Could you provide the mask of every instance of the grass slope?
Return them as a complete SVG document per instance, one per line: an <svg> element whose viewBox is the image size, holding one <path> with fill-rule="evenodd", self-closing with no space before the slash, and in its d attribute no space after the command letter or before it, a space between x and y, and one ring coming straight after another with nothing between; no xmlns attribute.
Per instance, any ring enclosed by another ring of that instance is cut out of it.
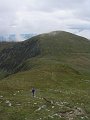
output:
<svg viewBox="0 0 90 120"><path fill-rule="evenodd" d="M40 119L45 120L52 120L50 119L59 120L69 120L73 118L73 120L82 120L82 118L85 120L89 120L90 118L90 102L89 104L90 98L90 76L79 75L72 70L67 67L68 66L58 64L52 65L54 64L48 65L44 64L43 67L37 67L29 71L21 72L17 74L10 76L4 80L0 81L0 119L3 120L26 120L24 119L31 120L36 120ZM33 86L36 88L36 97L34 98L32 97L31 90ZM77 110L77 113L72 113L72 116L68 115L66 118L66 114L71 114L69 113L73 110ZM46 98L49 102L46 101L42 98Z"/></svg>

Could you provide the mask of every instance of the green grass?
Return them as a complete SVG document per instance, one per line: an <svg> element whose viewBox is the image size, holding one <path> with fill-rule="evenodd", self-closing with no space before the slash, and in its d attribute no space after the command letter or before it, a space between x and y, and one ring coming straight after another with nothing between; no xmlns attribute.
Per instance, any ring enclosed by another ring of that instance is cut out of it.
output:
<svg viewBox="0 0 90 120"><path fill-rule="evenodd" d="M0 116L1 120L25 120L26 117L27 119L28 120L37 120L41 118L43 120L52 120L50 119L59 120L68 120L65 118L60 118L59 114L58 116L57 114L61 111L66 111L78 107L82 108L85 112L85 114L83 115L78 116L73 120L81 120L81 117L84 117L84 120L89 120L90 118L90 103L89 105L90 97L90 76L79 75L70 68L67 66L59 64L60 63L54 64L56 63L52 61L52 64L50 60L50 63L46 64L41 63L42 64L38 66L34 66L30 71L21 72L17 74L12 75L7 78L0 81L0 95L3 96L0 100L1 101L3 101L0 104L1 111L1 115ZM34 99L32 96L31 91L32 87L35 87L36 89L36 96ZM4 102L7 100L9 100L11 102L12 106L10 107ZM50 101L53 101L53 104L51 104L42 99L44 97ZM54 108L52 107L53 105L54 107ZM41 110L40 108L41 106Z"/></svg>

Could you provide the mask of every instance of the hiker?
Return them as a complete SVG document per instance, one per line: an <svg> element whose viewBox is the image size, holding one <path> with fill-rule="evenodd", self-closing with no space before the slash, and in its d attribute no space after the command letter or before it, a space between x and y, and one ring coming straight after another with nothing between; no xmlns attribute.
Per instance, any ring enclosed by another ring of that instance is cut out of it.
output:
<svg viewBox="0 0 90 120"><path fill-rule="evenodd" d="M32 90L33 98L35 95L35 89L33 87Z"/></svg>

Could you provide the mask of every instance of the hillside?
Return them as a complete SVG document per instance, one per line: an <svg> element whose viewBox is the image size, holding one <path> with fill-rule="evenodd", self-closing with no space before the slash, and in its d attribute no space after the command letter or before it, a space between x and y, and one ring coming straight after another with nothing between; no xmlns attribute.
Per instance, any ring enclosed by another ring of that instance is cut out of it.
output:
<svg viewBox="0 0 90 120"><path fill-rule="evenodd" d="M90 41L85 38L66 32L62 31L53 32L36 36L23 42L17 43L11 47L6 48L0 51L0 67L1 71L0 78L1 76L0 85L0 120L56 120L89 120L90 118L90 62ZM33 99L31 92L32 87L35 87L36 91L35 97Z"/></svg>
<svg viewBox="0 0 90 120"><path fill-rule="evenodd" d="M16 42L6 42L2 41L4 42L0 42L0 51L4 49L8 48L16 44Z"/></svg>
<svg viewBox="0 0 90 120"><path fill-rule="evenodd" d="M12 46L16 44L16 42L9 42L3 41L1 42L0 40L0 52L1 52L5 49L11 48ZM6 76L8 75L8 71L4 70L2 69L4 68L0 68L0 79L1 79Z"/></svg>
<svg viewBox="0 0 90 120"><path fill-rule="evenodd" d="M30 59L31 61L32 57L38 58L36 59L38 60L42 58L46 59L48 63L48 59L50 60L54 59L52 60L58 61L64 64L64 63L71 64L71 66L74 65L75 67L83 67L80 69L90 68L90 61L89 63L90 57L90 41L89 41L86 39L75 35L70 33L65 32L61 31L63 32L55 31L57 32L53 32L46 34L39 35L27 40L23 42L18 43L10 47L3 49L0 53L0 68L4 70L4 71L8 71L9 73L16 72L21 69L25 69L23 68L24 63L25 63ZM78 63L80 63L80 65L78 66ZM31 64L31 66L30 69L32 66ZM24 68L26 69L28 68Z"/></svg>

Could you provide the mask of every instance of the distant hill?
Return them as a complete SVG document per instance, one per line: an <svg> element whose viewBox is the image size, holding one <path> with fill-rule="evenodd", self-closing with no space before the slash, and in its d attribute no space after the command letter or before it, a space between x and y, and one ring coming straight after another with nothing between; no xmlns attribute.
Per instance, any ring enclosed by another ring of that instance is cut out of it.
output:
<svg viewBox="0 0 90 120"><path fill-rule="evenodd" d="M30 33L32 34L28 33L24 33L20 34L16 35L18 34L8 34L0 35L0 41L8 41L10 42L15 41L13 42L18 41L22 41L30 38L36 35L37 34L34 34Z"/></svg>

